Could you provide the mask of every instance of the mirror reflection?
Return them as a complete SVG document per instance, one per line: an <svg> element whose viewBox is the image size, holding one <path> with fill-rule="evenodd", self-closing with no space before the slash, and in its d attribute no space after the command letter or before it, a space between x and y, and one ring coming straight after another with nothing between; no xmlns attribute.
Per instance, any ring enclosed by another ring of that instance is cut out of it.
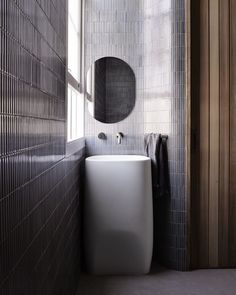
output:
<svg viewBox="0 0 236 295"><path fill-rule="evenodd" d="M135 103L135 76L133 71L127 63L120 59L112 57L105 57L96 61L90 68L87 74L87 81L86 81L88 109L91 115L97 120L104 123L115 123L123 120L130 114L134 107Z"/></svg>

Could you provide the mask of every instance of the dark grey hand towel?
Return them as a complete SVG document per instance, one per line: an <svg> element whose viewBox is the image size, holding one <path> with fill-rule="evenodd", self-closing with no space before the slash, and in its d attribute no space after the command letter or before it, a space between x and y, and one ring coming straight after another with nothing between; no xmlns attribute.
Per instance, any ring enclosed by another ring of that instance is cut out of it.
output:
<svg viewBox="0 0 236 295"><path fill-rule="evenodd" d="M151 158L152 164L152 174L153 194L153 198L161 197L169 194L169 174L168 163L167 140L167 136L163 136L159 134L151 133L146 135L144 139L145 145L145 152L147 156Z"/></svg>
<svg viewBox="0 0 236 295"><path fill-rule="evenodd" d="M145 136L145 152L147 156L151 158L152 162L152 171L153 193L153 227L154 225L153 236L154 239L153 244L153 259L158 262L162 261L165 256L165 247L162 246L167 244L166 240L167 238L166 236L169 217L168 213L170 205L170 197L169 174L168 163L167 140L167 136L164 136L157 134L150 133Z"/></svg>

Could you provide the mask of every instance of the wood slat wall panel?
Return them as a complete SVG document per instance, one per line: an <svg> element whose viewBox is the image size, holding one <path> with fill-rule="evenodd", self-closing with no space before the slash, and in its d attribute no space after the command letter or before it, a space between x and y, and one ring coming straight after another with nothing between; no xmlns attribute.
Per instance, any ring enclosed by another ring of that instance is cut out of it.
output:
<svg viewBox="0 0 236 295"><path fill-rule="evenodd" d="M236 172L236 16L236 0L199 0L199 16L192 14L193 17L198 17L199 25L199 53L195 50L191 58L199 60L199 97L193 96L199 103L199 115L192 113L193 118L199 117L199 126L195 128L199 134L199 164L195 164L195 169L199 169L199 197L193 194L192 216L199 219L191 224L198 224L197 230L193 225L192 244L197 241L197 245L192 248L192 259L194 267L206 268L225 267L236 267L236 182L235 178ZM196 31L192 30L192 41ZM191 81L197 83L197 77ZM194 20L195 29L198 21ZM195 154L191 159L198 159ZM192 90L198 86L192 85ZM198 251L196 260L196 247ZM198 110L197 106L193 111ZM194 211L198 209L198 214Z"/></svg>
<svg viewBox="0 0 236 295"><path fill-rule="evenodd" d="M218 213L219 185L219 0L210 0L209 5L209 13L210 43L209 47L210 51L209 60L210 58L210 108L209 112L210 136L210 141L209 172L209 267L218 267Z"/></svg>
<svg viewBox="0 0 236 295"><path fill-rule="evenodd" d="M236 12L236 0L231 0L230 3L230 203L229 226L229 248L230 246L229 252L230 262L229 262L232 267L236 265L236 178L236 118L236 16L235 18Z"/></svg>
<svg viewBox="0 0 236 295"><path fill-rule="evenodd" d="M200 1L200 36L201 40L200 45L200 112L200 140L199 138L200 146L200 193L199 200L200 204L199 217L199 234L200 240L198 237L199 245L199 251L198 255L199 259L199 264L203 267L207 267L209 254L208 251L209 240L208 235L208 225L209 227L208 218L209 220L208 204L209 186L208 188L209 178L209 28L209 1Z"/></svg>
<svg viewBox="0 0 236 295"><path fill-rule="evenodd" d="M219 267L227 267L229 264L228 256L229 252L228 250L229 245L228 241L229 235L228 231L229 223L229 89L230 85L229 80L230 80L229 73L229 0L220 0L220 32L219 30L220 38L220 85L220 155L220 159L219 166L220 164L219 195Z"/></svg>

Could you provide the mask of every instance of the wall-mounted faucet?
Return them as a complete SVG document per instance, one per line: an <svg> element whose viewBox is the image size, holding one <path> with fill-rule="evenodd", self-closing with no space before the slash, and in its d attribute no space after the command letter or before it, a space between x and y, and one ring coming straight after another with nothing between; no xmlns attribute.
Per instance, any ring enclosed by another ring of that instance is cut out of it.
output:
<svg viewBox="0 0 236 295"><path fill-rule="evenodd" d="M121 141L124 136L123 133L119 132L116 134L117 142L119 144L121 144Z"/></svg>

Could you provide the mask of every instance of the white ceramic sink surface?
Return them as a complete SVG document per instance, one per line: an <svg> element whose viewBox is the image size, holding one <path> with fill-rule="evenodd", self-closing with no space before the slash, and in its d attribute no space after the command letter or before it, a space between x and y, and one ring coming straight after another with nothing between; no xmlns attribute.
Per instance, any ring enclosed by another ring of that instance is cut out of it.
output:
<svg viewBox="0 0 236 295"><path fill-rule="evenodd" d="M138 155L101 155L97 156L92 156L87 158L86 161L103 161L107 162L112 161L123 161L121 162L128 161L136 162L139 161L147 161L151 160L147 157Z"/></svg>
<svg viewBox="0 0 236 295"><path fill-rule="evenodd" d="M143 274L149 272L152 254L153 242L153 220L151 174L151 162L149 158L143 156L129 155L109 155L107 156L94 156L86 159L86 185L85 208L85 242L86 260L88 271L95 274Z"/></svg>

